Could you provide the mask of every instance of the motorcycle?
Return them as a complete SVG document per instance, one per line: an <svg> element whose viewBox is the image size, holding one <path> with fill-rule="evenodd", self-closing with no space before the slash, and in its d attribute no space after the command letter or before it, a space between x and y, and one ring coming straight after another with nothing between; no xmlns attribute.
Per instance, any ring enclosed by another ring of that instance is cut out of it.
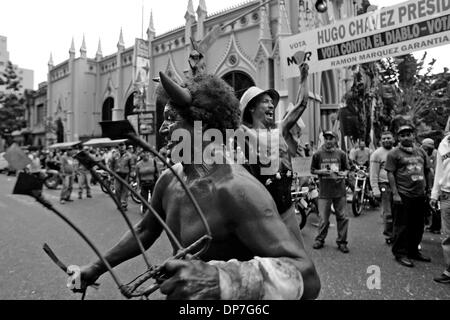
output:
<svg viewBox="0 0 450 320"><path fill-rule="evenodd" d="M99 183L102 191L107 194L108 194L108 192L107 187L108 187L114 192L115 192L114 187L114 180L112 176L106 171L101 169L94 169L98 176L102 181L104 183Z"/></svg>
<svg viewBox="0 0 450 320"><path fill-rule="evenodd" d="M138 183L136 179L130 178L129 183L132 188L138 193L140 193L140 188ZM140 199L133 193L131 193L131 198L136 204L140 204L142 203Z"/></svg>
<svg viewBox="0 0 450 320"><path fill-rule="evenodd" d="M46 164L46 169L43 170L44 181L44 185L49 189L56 190L60 184L61 186L63 182L60 173L60 166L58 162L54 161L47 161Z"/></svg>
<svg viewBox="0 0 450 320"><path fill-rule="evenodd" d="M300 229L303 229L306 224L307 219L312 212L318 215L318 198L319 194L316 180L312 177L307 181L307 186L301 186L300 181L298 177L294 177L294 188L291 193L292 200L294 204L296 216L300 220L299 225Z"/></svg>
<svg viewBox="0 0 450 320"><path fill-rule="evenodd" d="M373 207L378 206L378 203L374 196L369 184L368 180L369 176L366 166L361 166L355 165L354 183L352 201L352 211L354 216L356 217L360 216L364 208L369 205Z"/></svg>
<svg viewBox="0 0 450 320"><path fill-rule="evenodd" d="M114 179L107 171L99 169L95 170L99 177L102 179L103 183L100 183L101 190L105 193L108 194L108 192L107 187L108 187L114 192L115 192L114 185ZM130 178L129 183L132 188L139 193L139 184L138 184L136 179ZM131 198L136 204L140 204L142 203L140 199L133 193L131 193Z"/></svg>

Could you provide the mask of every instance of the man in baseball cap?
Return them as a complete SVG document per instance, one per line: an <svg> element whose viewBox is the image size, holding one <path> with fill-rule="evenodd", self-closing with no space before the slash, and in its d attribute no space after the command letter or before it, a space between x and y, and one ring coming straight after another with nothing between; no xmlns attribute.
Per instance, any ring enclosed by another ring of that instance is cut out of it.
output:
<svg viewBox="0 0 450 320"><path fill-rule="evenodd" d="M414 133L414 128L410 125L403 125L398 128L397 133L398 135L402 133L402 132L406 132L408 131L412 133L413 131Z"/></svg>
<svg viewBox="0 0 450 320"><path fill-rule="evenodd" d="M333 205L337 222L338 236L336 240L338 250L344 253L348 253L347 239L349 220L346 213L346 192L345 179L348 173L349 165L346 153L337 148L337 135L332 131L324 131L323 136L325 141L322 147L313 155L311 163L311 173L319 175L319 194L318 207L320 219L317 236L312 248L317 250L323 248L328 233L329 223L331 212L331 206Z"/></svg>
<svg viewBox="0 0 450 320"><path fill-rule="evenodd" d="M337 134L336 134L332 131L324 131L323 134L324 137L328 136L332 137L337 138Z"/></svg>
<svg viewBox="0 0 450 320"><path fill-rule="evenodd" d="M424 225L424 215L427 210L426 199L427 190L431 187L427 184L432 180L430 167L427 155L423 149L414 146L414 128L409 124L399 126L397 133L399 143L397 148L390 151L387 156L385 168L388 173L388 178L391 188L393 194L394 240L392 248L392 252L397 262L402 265L408 267L415 267L411 259L424 262L431 262L430 258L422 254L418 249L420 243L423 235Z"/></svg>

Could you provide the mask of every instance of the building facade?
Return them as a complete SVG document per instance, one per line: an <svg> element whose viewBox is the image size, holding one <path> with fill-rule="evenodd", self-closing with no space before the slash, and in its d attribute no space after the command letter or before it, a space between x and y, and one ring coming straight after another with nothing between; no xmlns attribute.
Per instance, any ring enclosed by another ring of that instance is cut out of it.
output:
<svg viewBox="0 0 450 320"><path fill-rule="evenodd" d="M153 24L153 16L151 15L146 39L137 39L132 47L125 47L121 29L116 53L103 57L100 41L94 58L88 58L84 38L77 58L73 39L69 52L69 59L54 66L51 56L48 66L46 125L55 129L46 133L46 144L57 142L83 140L101 136L100 120L117 120L129 118L141 131L150 144L158 144L157 130L162 122L162 106L157 106L155 100L155 82L151 80L161 71L170 75L179 81L183 81L189 72L188 57L192 47L190 41L200 41L216 26L223 26L219 36L204 53L207 72L221 77L234 87L239 98L249 86L255 85L262 88L273 88L279 91L281 98L275 117L280 120L297 95L299 79L284 79L281 72L279 42L284 37L355 15L363 0L328 0L328 11L319 14L314 8L315 0L272 1L268 4L258 0L248 1L238 6L214 13L208 14L205 0L200 0L198 8L194 11L192 0L188 0L184 25L157 36ZM336 69L310 75L310 105L302 117L306 127L303 131L306 141L317 142L319 131L336 127L333 114L337 112L343 95L351 86L351 73L345 69ZM141 102L139 116L135 115L138 97L146 97Z"/></svg>
<svg viewBox="0 0 450 320"><path fill-rule="evenodd" d="M56 132L56 128L53 126L48 126L50 123L46 123L47 105L47 82L39 83L37 90L28 90L25 92L26 102L26 107L25 118L27 122L27 128L23 134L23 144L35 146L40 148L46 146L46 132Z"/></svg>

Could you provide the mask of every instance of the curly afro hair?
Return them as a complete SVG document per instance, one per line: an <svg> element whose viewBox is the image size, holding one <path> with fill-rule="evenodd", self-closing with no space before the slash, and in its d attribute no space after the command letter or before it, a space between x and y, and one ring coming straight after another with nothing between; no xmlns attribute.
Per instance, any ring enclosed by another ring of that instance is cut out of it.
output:
<svg viewBox="0 0 450 320"><path fill-rule="evenodd" d="M240 123L240 118L239 101L235 96L233 88L228 85L224 80L212 75L202 74L190 79L185 85L191 93L192 101L190 108L177 109L180 115L186 120L192 123L195 121L201 121L209 128L214 128L219 130L224 134L226 129L235 129L239 127Z"/></svg>

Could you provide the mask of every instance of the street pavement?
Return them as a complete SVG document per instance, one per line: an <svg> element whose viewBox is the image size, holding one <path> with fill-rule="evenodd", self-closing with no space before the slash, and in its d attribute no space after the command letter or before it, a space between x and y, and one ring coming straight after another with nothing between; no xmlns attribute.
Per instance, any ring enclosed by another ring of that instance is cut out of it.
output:
<svg viewBox="0 0 450 320"><path fill-rule="evenodd" d="M312 224L317 221L316 216L310 216L303 233L306 250L313 260L321 279L322 287L319 299L342 300L383 300L450 299L450 286L436 283L431 279L445 269L440 244L441 236L425 232L421 252L432 257L432 263L417 262L415 268L406 268L396 263L382 235L382 221L378 210L366 211L358 218L353 217L348 205L350 218L349 233L349 245L350 253L344 254L337 250L335 242L336 236L336 227L333 218L324 249L313 251L312 246L317 229ZM46 209L30 197L12 195L15 177L0 174L0 300L6 299L19 300L79 300L81 295L73 293L66 288L66 275L50 259L41 248L44 243L48 243L60 259L67 264L85 265L96 258L95 254L75 232L54 213ZM93 186L93 198L77 200L77 184L72 195L74 202L63 205L59 204L59 190L44 190L44 194L62 213L83 230L103 253L114 245L127 230L125 222L112 201L98 186ZM89 287L86 300L124 300L109 274L105 274L97 281L101 284L98 290ZM142 257L137 257L115 268L119 278L124 284L130 281L146 270ZM170 245L164 233L147 253L152 264L159 264L172 255ZM141 219L139 208L130 198L128 216L134 225ZM150 298L161 299L165 297L156 291Z"/></svg>

